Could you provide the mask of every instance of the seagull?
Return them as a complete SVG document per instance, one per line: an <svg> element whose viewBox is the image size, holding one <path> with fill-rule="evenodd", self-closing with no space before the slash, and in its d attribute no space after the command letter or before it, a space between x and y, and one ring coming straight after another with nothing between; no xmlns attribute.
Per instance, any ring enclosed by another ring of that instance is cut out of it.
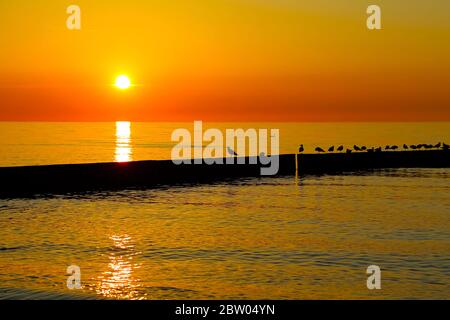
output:
<svg viewBox="0 0 450 320"><path fill-rule="evenodd" d="M298 151L300 152L298 153L302 153L304 151L304 147L303 144L301 144Z"/></svg>
<svg viewBox="0 0 450 320"><path fill-rule="evenodd" d="M433 147L435 148L440 148L441 146L441 142L440 142Z"/></svg>
<svg viewBox="0 0 450 320"><path fill-rule="evenodd" d="M357 151L361 151L361 150L358 146L354 145L354 150Z"/></svg>
<svg viewBox="0 0 450 320"><path fill-rule="evenodd" d="M318 147L317 148L316 146L315 151L320 153L321 152L325 152L322 148Z"/></svg>
<svg viewBox="0 0 450 320"><path fill-rule="evenodd" d="M417 147L416 145L411 145L410 148L414 150L418 148Z"/></svg>
<svg viewBox="0 0 450 320"><path fill-rule="evenodd" d="M385 150L389 150L392 148L388 145L386 145Z"/></svg>
<svg viewBox="0 0 450 320"><path fill-rule="evenodd" d="M227 145L227 150L230 155L232 155L237 156L238 154L232 149L228 146Z"/></svg>
<svg viewBox="0 0 450 320"><path fill-rule="evenodd" d="M364 151L368 148L366 146L362 146L361 149L363 151Z"/></svg>
<svg viewBox="0 0 450 320"><path fill-rule="evenodd" d="M403 146L403 149L407 150L408 148L408 147L405 143Z"/></svg>
<svg viewBox="0 0 450 320"><path fill-rule="evenodd" d="M268 162L268 158L264 152L261 152L259 155L260 162L263 164L267 164Z"/></svg>
<svg viewBox="0 0 450 320"><path fill-rule="evenodd" d="M334 150L334 146L331 146L328 150L328 152L333 152Z"/></svg>
<svg viewBox="0 0 450 320"><path fill-rule="evenodd" d="M342 150L343 152L343 147L344 149L343 145L340 145L337 149L337 151L341 152Z"/></svg>
<svg viewBox="0 0 450 320"><path fill-rule="evenodd" d="M393 147L392 145L390 149L393 150L397 150L398 148L398 146L394 145Z"/></svg>

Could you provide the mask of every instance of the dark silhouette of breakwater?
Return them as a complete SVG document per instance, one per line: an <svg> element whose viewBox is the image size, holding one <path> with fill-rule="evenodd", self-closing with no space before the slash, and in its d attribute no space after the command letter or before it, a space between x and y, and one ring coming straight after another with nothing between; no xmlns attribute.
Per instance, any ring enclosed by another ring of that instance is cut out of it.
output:
<svg viewBox="0 0 450 320"><path fill-rule="evenodd" d="M380 152L333 153L311 154L298 154L298 172L300 175L305 174L329 174L345 172L350 172L366 170L394 168L450 168L450 151L446 150L431 150L427 151L402 151Z"/></svg>
<svg viewBox="0 0 450 320"><path fill-rule="evenodd" d="M159 160L135 161L120 163L100 163L11 167L0 167L0 198L16 197L51 194L59 194L75 192L111 190L119 190L131 188L147 188L167 185L204 183L244 177L259 177L261 164L249 164L249 158L245 157L246 164L223 165L215 164L210 165L204 164L186 164L176 165L170 160ZM279 174L292 174L295 160L294 155L282 155L280 159L280 169Z"/></svg>
<svg viewBox="0 0 450 320"><path fill-rule="evenodd" d="M19 197L26 197L35 195L58 194L77 192L111 190L119 190L131 188L148 188L167 185L206 183L217 181L249 177L261 177L260 170L262 164L249 164L246 156L246 164L221 165L217 164L210 165L204 164L176 165L170 160L135 161L126 163L103 163L33 166L19 167L6 167L0 168L0 198ZM450 168L450 150L430 150L428 151L401 151L366 153L285 154L279 156L279 170L276 176L287 175L295 175L297 166L299 175L318 174L333 174L366 170L388 168Z"/></svg>

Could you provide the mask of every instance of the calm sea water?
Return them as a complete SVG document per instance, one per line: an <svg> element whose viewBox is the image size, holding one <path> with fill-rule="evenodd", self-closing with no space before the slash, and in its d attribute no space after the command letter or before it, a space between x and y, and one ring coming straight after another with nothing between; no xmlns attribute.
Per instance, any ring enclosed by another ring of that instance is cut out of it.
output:
<svg viewBox="0 0 450 320"><path fill-rule="evenodd" d="M171 133L178 128L186 128L193 132L193 123L128 123L124 122L114 123L29 123L0 122L0 166L13 166L45 164L81 163L157 159L170 159L171 151L176 142L171 142ZM317 145L326 148L331 145L343 145L350 146L356 145L376 146L412 144L424 143L429 144L444 141L450 144L450 122L426 123L208 123L204 122L203 129L216 128L223 130L227 128L272 128L280 130L280 153L295 153L300 144L304 144L307 152L312 152Z"/></svg>
<svg viewBox="0 0 450 320"><path fill-rule="evenodd" d="M0 200L0 298L46 298L195 299L259 298L263 299L356 298L429 298L448 299L450 292L450 169L397 169L360 174L250 179L207 185L192 185L143 190L78 194L45 198ZM165 158L170 154L170 133L173 128L186 127L193 124L134 124L117 126L113 123L76 124L2 123L1 128L1 166L14 165L126 160L132 159ZM375 145L411 143L433 143L450 139L449 123L431 124L280 124L282 150L291 151L300 141L308 147L341 143ZM366 268L373 264L380 266L382 273L382 290L369 291L366 286ZM73 264L81 267L82 290L68 290L66 286L66 267ZM220 124L223 128L237 125Z"/></svg>

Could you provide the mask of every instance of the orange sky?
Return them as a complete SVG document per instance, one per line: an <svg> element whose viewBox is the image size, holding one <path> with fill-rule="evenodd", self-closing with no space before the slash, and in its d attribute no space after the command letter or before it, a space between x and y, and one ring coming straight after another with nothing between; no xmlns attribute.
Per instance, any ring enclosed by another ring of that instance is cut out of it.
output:
<svg viewBox="0 0 450 320"><path fill-rule="evenodd" d="M0 38L2 42L0 54L0 120L85 121L190 121L194 119L208 121L386 121L450 120L450 2L444 0L432 1L354 1L234 0L160 1L128 0L73 1L82 9L82 31L69 31L66 27L66 7L73 2L55 0L25 0L0 3ZM374 3L381 5L383 30L368 31L365 24L367 5ZM135 86L129 90L119 91L112 84L118 74L128 74Z"/></svg>

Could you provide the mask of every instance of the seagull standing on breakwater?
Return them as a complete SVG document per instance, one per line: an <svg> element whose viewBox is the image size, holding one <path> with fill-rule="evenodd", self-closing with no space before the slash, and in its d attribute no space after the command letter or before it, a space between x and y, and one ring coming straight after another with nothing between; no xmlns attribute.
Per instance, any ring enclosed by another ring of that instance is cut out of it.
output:
<svg viewBox="0 0 450 320"><path fill-rule="evenodd" d="M238 154L232 149L228 146L227 145L227 150L230 155L232 155L237 156Z"/></svg>
<svg viewBox="0 0 450 320"><path fill-rule="evenodd" d="M298 151L300 152L298 153L302 153L304 151L304 147L303 144L301 144Z"/></svg>

